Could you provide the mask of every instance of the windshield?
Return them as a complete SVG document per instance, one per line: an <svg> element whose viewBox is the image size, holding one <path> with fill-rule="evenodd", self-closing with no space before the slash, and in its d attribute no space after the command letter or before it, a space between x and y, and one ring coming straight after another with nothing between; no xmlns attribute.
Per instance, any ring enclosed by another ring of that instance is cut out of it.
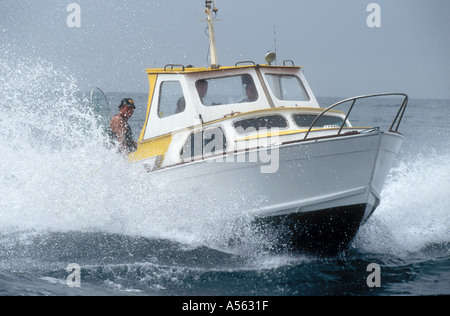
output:
<svg viewBox="0 0 450 316"><path fill-rule="evenodd" d="M196 88L203 105L208 106L213 106L249 102L253 102L258 100L259 96L252 76L248 74L241 75L235 76L198 80L196 83Z"/></svg>
<svg viewBox="0 0 450 316"><path fill-rule="evenodd" d="M275 97L280 100L289 101L309 101L310 99L307 93L300 80L297 76L291 75L266 74L266 78L271 89Z"/></svg>

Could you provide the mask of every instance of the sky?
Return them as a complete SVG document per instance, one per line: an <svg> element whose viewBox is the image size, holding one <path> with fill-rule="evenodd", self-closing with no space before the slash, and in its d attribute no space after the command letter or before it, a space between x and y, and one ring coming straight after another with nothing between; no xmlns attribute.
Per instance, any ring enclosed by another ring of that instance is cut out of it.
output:
<svg viewBox="0 0 450 316"><path fill-rule="evenodd" d="M346 97L377 92L403 92L414 98L450 99L450 0L219 0L215 2L219 9L215 25L219 65L231 66L237 62L250 60L262 64L267 51L276 49L278 65L284 60L293 60L296 65L303 66L310 86L318 97ZM208 67L208 41L204 12L205 0L0 0L0 53L21 58L42 59L52 63L57 69L61 68L77 79L77 84L83 92L97 86L108 92L148 92L147 68L162 67L170 63ZM69 28L68 17L76 11L68 10L68 5L79 4L79 25ZM380 11L367 11L369 3L377 4ZM369 27L368 20L380 22L379 27ZM371 18L375 12L379 12L378 19Z"/></svg>

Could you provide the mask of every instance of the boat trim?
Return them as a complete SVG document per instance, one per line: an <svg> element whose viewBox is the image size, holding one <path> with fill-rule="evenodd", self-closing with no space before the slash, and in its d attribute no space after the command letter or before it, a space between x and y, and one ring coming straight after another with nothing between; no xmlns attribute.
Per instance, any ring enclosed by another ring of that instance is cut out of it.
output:
<svg viewBox="0 0 450 316"><path fill-rule="evenodd" d="M262 133L255 135L251 135L243 138L237 139L234 141L236 142L255 139L266 138L275 137L279 136L292 135L304 133L308 131L307 129L303 129L299 130L289 130L272 132ZM317 128L310 131L327 131L336 130L339 128ZM367 127L347 127L343 129L347 129L352 131L351 132L355 130L356 129L362 129L366 130L371 128ZM319 138L327 138L335 136L339 136L337 135L327 135L325 136L312 138L308 138L308 140ZM348 133L343 133L346 134Z"/></svg>
<svg viewBox="0 0 450 316"><path fill-rule="evenodd" d="M146 131L150 116L150 111L152 100L153 100L156 89L157 77L156 75L149 75L149 84L150 88L149 91L149 95L147 107L146 118L138 140L138 142L142 142L144 140L145 132Z"/></svg>
<svg viewBox="0 0 450 316"><path fill-rule="evenodd" d="M257 210L257 214L254 215L258 218L290 214L296 209L295 213L302 212L301 208L318 204L330 202L351 196L362 194L366 192L367 187L363 186L354 189L342 191L335 193L321 196L315 198L303 199L296 201L274 205ZM281 209L281 211L277 211Z"/></svg>
<svg viewBox="0 0 450 316"><path fill-rule="evenodd" d="M222 66L218 68L193 67L175 64L168 64L163 68L150 68L146 69L146 74L172 74L170 73L179 74L196 73L215 72L219 72L229 70L241 69L250 68L257 68L280 69L300 69L304 67L300 66L291 66L269 65L264 64L248 65ZM175 68L176 66L181 68Z"/></svg>

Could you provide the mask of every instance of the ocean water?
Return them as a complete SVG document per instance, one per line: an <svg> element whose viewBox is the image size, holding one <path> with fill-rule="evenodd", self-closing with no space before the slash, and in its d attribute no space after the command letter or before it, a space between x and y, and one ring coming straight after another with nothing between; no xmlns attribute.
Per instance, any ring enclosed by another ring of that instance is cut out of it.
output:
<svg viewBox="0 0 450 316"><path fill-rule="evenodd" d="M105 140L95 112L89 105L89 94L78 89L76 80L62 69L57 69L47 61L15 58L6 54L0 57L0 296L94 295L183 296L275 296L336 295L450 295L450 100L411 99L400 129L406 140L385 184L381 204L369 221L363 226L348 251L336 257L325 258L304 254L273 254L261 247L267 240L253 231L246 218L237 223L242 242L230 248L223 246L236 235L236 223L230 224L221 205L186 198L183 209L174 208L171 197L147 174L129 164L112 150L101 146ZM131 93L106 93L114 112L122 97L133 97L139 107L131 121L135 136L139 135L146 109L147 95ZM384 122L382 115L391 109L384 102L370 106L365 114L373 114L375 124ZM367 281L373 271L367 268L372 262L379 266L380 285L371 288ZM338 98L319 98L323 105L331 105Z"/></svg>

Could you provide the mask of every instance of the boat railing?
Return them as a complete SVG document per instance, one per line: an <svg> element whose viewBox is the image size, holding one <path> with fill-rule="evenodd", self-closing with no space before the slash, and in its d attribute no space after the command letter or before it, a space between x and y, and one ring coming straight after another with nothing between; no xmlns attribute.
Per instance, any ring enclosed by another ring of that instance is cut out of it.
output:
<svg viewBox="0 0 450 316"><path fill-rule="evenodd" d="M170 66L170 71L172 71L175 69L173 68L178 68L182 69L183 73L185 70L185 66L181 64L167 64L166 66L165 64L164 71L166 71Z"/></svg>
<svg viewBox="0 0 450 316"><path fill-rule="evenodd" d="M389 129L390 132L397 132L404 114L408 101L408 96L403 93L381 93L377 94L371 94L359 96L354 97L345 99L333 104L322 111L314 120L311 124L304 137L305 141L318 120L326 113L332 109L340 105L348 102L352 102L340 127L336 135L340 135L348 119L353 108L358 100L386 96L403 96L403 100L399 109Z"/></svg>

